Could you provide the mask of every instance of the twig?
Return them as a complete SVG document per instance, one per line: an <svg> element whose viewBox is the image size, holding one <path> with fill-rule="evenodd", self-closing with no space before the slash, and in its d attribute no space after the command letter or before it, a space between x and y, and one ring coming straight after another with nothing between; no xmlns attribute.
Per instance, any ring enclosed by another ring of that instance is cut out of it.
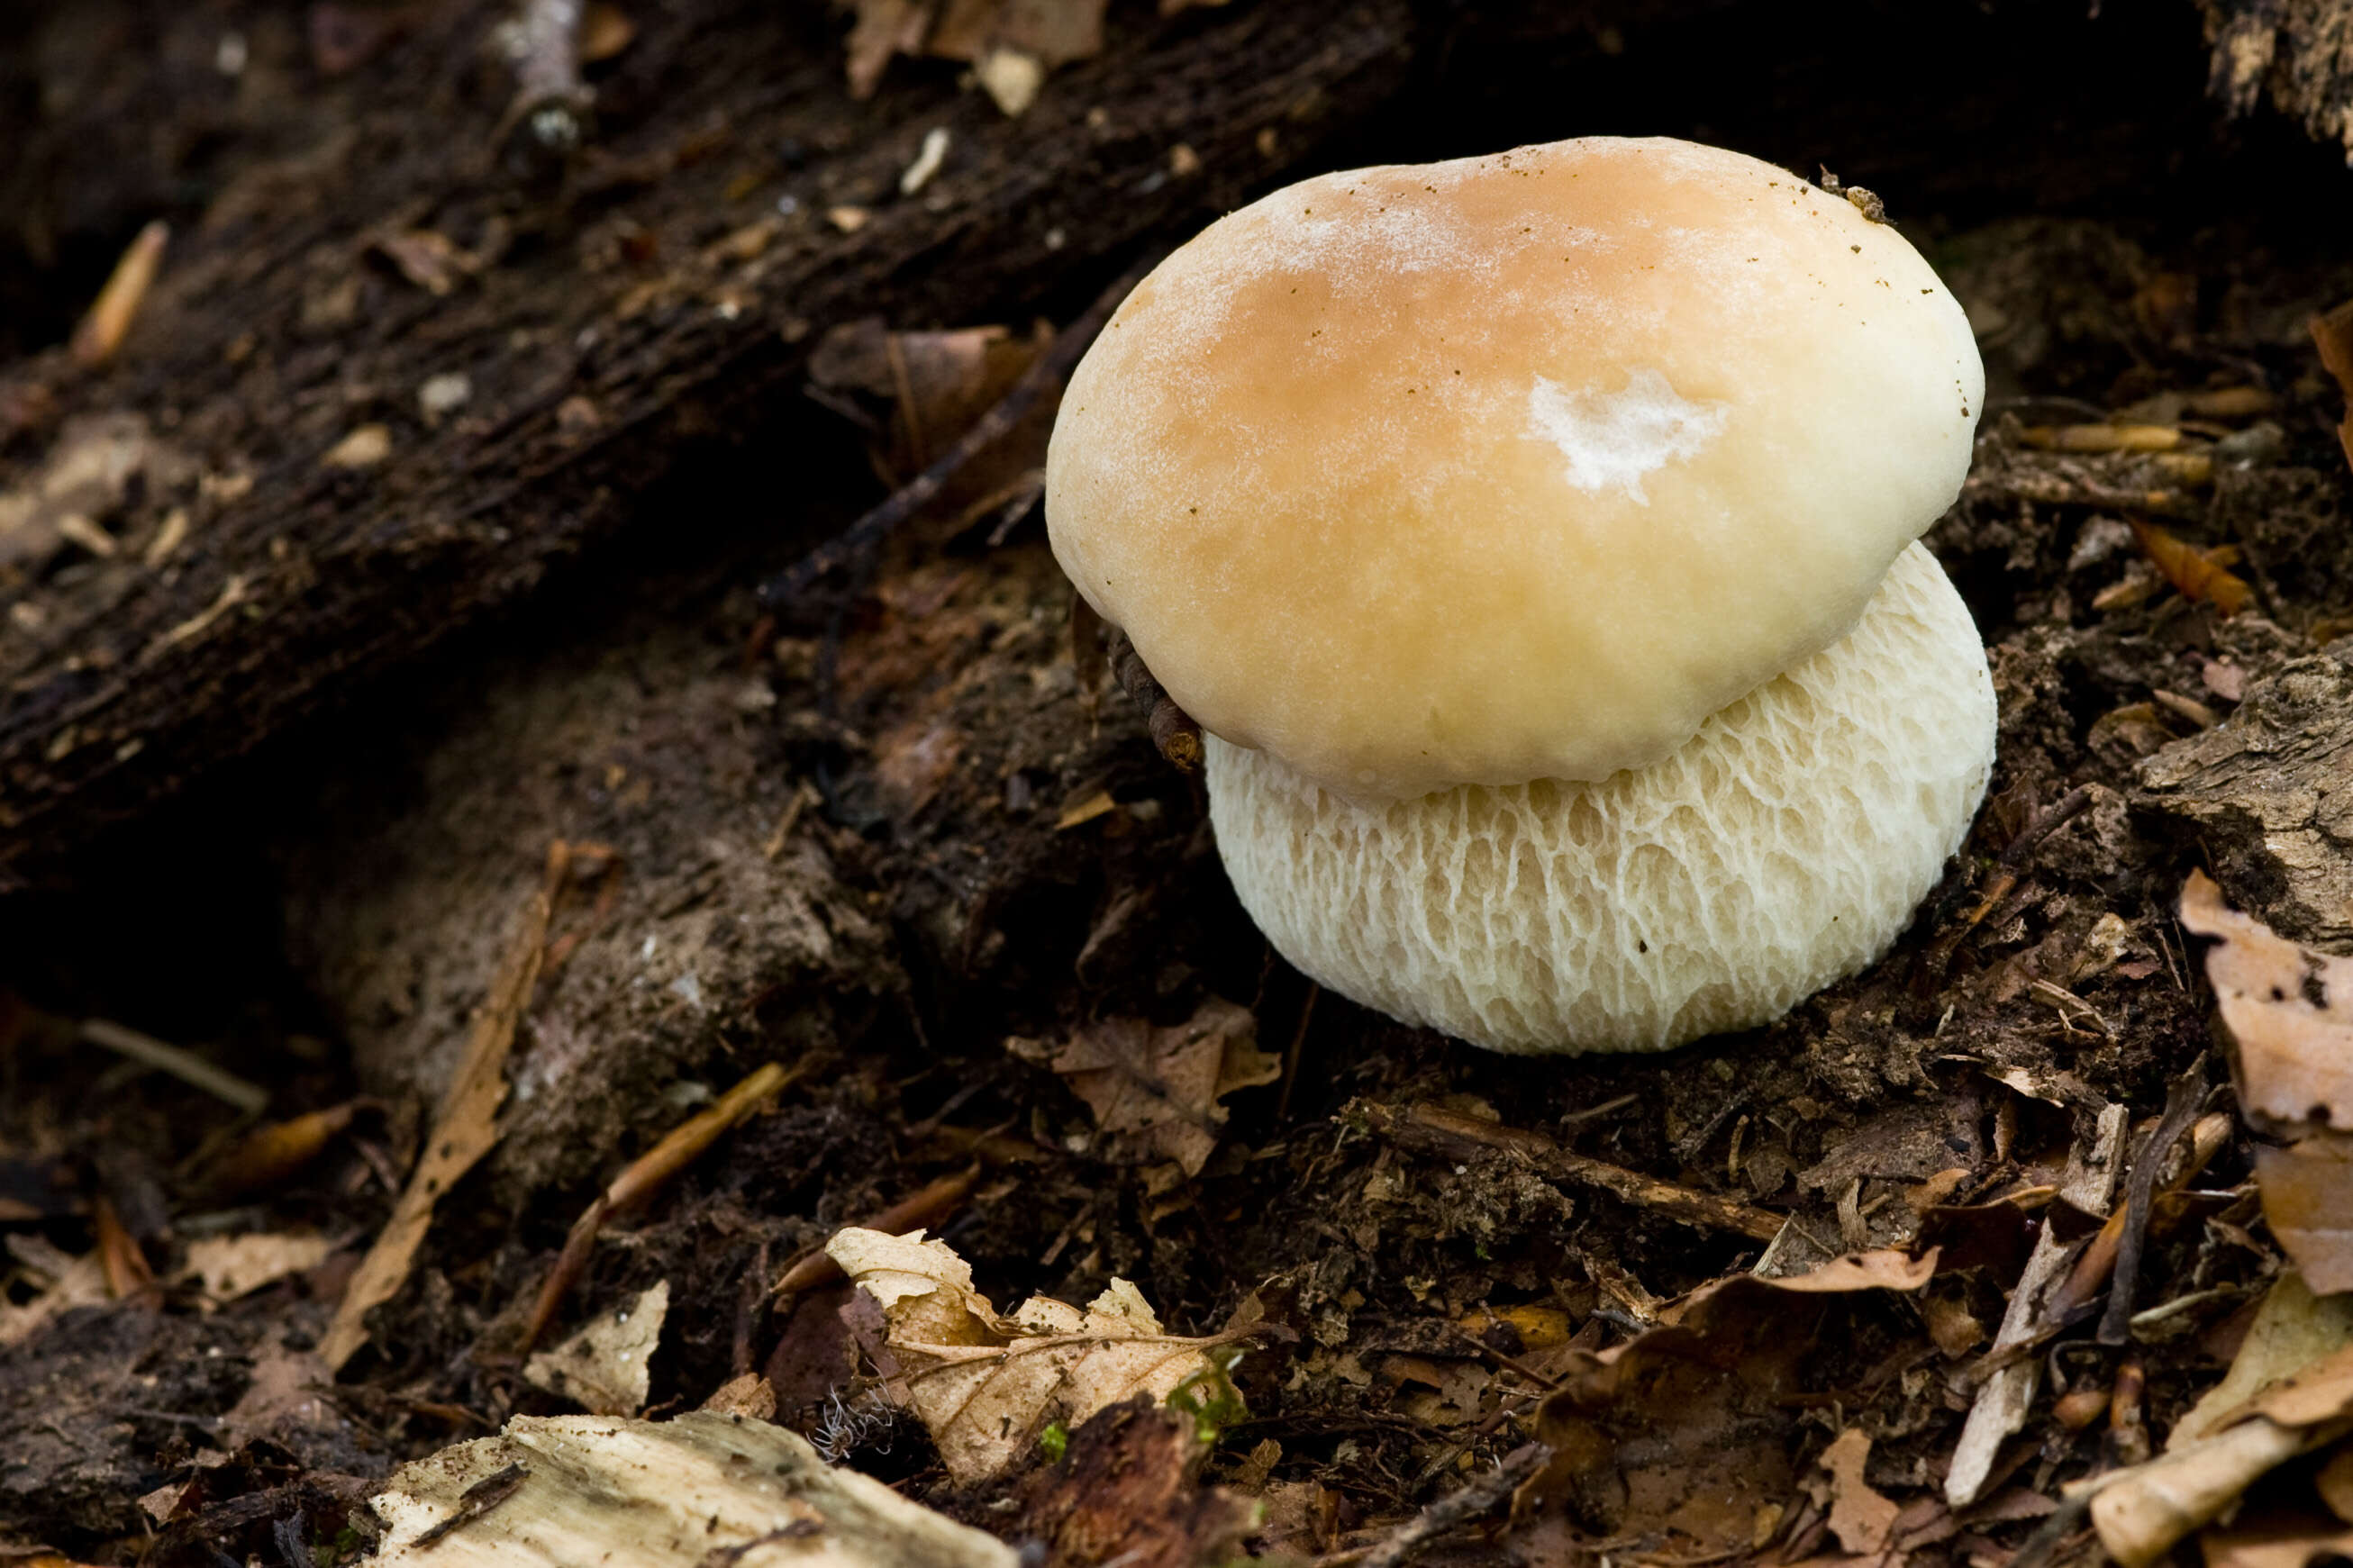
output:
<svg viewBox="0 0 2353 1568"><path fill-rule="evenodd" d="M1941 899L1933 924L1946 926L1922 956L1925 973L1940 977L1947 970L1960 942L1991 915L2012 892L2031 856L2051 836L2090 805L2092 786L2079 784L2023 827L2003 849L1976 904L1956 925L1946 924L1968 892L1965 886Z"/></svg>
<svg viewBox="0 0 2353 1568"><path fill-rule="evenodd" d="M2158 1180L2167 1155L2192 1125L2203 1098L2205 1077L2202 1058L2170 1086L2163 1117L2133 1167L2128 1184L2124 1223L2116 1247L2113 1281L2097 1337L2103 1345L2120 1346L2129 1342L2133 1301Z"/></svg>
<svg viewBox="0 0 2353 1568"><path fill-rule="evenodd" d="M1978 1384L2003 1367L2032 1358L2052 1337L2083 1320L2086 1309L2115 1270L2131 1210L2130 1201L2118 1205L2077 1256L2066 1277L2050 1293L2028 1338L2015 1344L1989 1352L1960 1375L1964 1384ZM2233 1124L2229 1114L2212 1113L2200 1119L2191 1129L2189 1150L2180 1168L2152 1195L2147 1226L2159 1234L2177 1222L2182 1211L2179 1195L2228 1142Z"/></svg>
<svg viewBox="0 0 2353 1568"><path fill-rule="evenodd" d="M1963 486L1965 499L2017 499L2041 504L2089 506L2182 518L2195 515L2180 492L2169 489L2134 490L2110 486L2070 471L2058 472L2012 470L2002 474L1970 478Z"/></svg>
<svg viewBox="0 0 2353 1568"><path fill-rule="evenodd" d="M1964 922L1965 927L1974 927L1984 921L2017 884L2020 873L2033 854L2052 835L2087 807L2092 798L2091 785L2077 785L2021 831L2004 849L1996 863L1996 869L1978 902Z"/></svg>
<svg viewBox="0 0 2353 1568"><path fill-rule="evenodd" d="M1401 1112L1395 1107L1361 1102L1356 1108L1380 1135L1402 1148L1459 1160L1469 1149L1493 1149L1522 1158L1541 1175L1599 1188L1628 1202L1702 1228L1725 1231L1768 1242L1779 1233L1786 1216L1704 1192L1663 1181L1565 1150L1541 1135L1451 1113L1428 1104L1417 1104Z"/></svg>
<svg viewBox="0 0 2353 1568"><path fill-rule="evenodd" d="M974 458L1012 430L1050 386L1063 381L1116 308L1160 258L1156 250L1122 274L1079 318L1061 331L997 403L985 412L937 460L840 533L760 586L758 598L771 610L789 605L826 574L849 567L861 569L889 535L931 500Z"/></svg>
<svg viewBox="0 0 2353 1568"><path fill-rule="evenodd" d="M1316 1560L1316 1568L1338 1568L1345 1563L1358 1568L1400 1568L1437 1538L1496 1509L1552 1458L1553 1449L1542 1443L1528 1443L1505 1457L1494 1469L1424 1508L1415 1518L1394 1530L1386 1540L1370 1549L1332 1554Z"/></svg>
<svg viewBox="0 0 2353 1568"><path fill-rule="evenodd" d="M681 1124L624 1170L576 1220L561 1252L541 1289L524 1328L521 1352L527 1354L538 1342L592 1256L596 1238L607 1220L649 1199L726 1131L754 1115L806 1069L804 1065L789 1071L773 1061L757 1068L711 1106Z"/></svg>
<svg viewBox="0 0 2353 1568"><path fill-rule="evenodd" d="M977 1162L962 1172L932 1182L909 1197L858 1223L858 1226L895 1234L933 1224L961 1203L976 1184L983 1168ZM840 1268L821 1247L803 1256L789 1267L769 1292L773 1298L803 1292L842 1277Z"/></svg>
<svg viewBox="0 0 2353 1568"><path fill-rule="evenodd" d="M1111 669L1121 687L1147 714L1147 730L1157 751L1180 772L1190 773L1199 769L1205 753L1201 727L1181 709L1155 678L1122 629L1111 627L1107 637Z"/></svg>
<svg viewBox="0 0 2353 1568"><path fill-rule="evenodd" d="M2062 1499L2058 1510L2050 1515L2031 1533L2011 1561L2009 1568L2046 1568L2062 1545L2084 1527L2096 1489L2088 1489Z"/></svg>
<svg viewBox="0 0 2353 1568"><path fill-rule="evenodd" d="M187 1050L104 1018L84 1019L78 1031L83 1039L173 1076L212 1095L248 1115L259 1114L267 1106L269 1092L262 1087L226 1071Z"/></svg>

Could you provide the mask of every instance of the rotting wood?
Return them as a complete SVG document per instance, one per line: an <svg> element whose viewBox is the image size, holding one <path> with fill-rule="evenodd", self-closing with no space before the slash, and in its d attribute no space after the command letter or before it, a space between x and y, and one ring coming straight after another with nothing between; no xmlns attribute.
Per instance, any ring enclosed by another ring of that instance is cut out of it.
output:
<svg viewBox="0 0 2353 1568"><path fill-rule="evenodd" d="M1424 1103L1404 1109L1359 1101L1345 1114L1362 1117L1377 1135L1408 1151L1458 1160L1481 1150L1499 1151L1525 1161L1540 1175L1598 1188L1629 1203L1703 1228L1729 1232L1766 1243L1779 1234L1785 1216L1711 1194L1669 1183L1565 1150L1540 1134L1461 1116Z"/></svg>
<svg viewBox="0 0 2353 1568"><path fill-rule="evenodd" d="M2353 858L2345 855L2348 803L2342 784L2353 758L2353 647L2343 645L2290 664L2247 689L2236 711L2218 726L2167 746L2141 763L2135 806L2192 839L2215 877L2246 908L2286 938L2326 948L2353 942Z"/></svg>
<svg viewBox="0 0 2353 1568"><path fill-rule="evenodd" d="M30 366L58 422L85 410L174 410L180 427L207 432L206 460L244 493L210 501L172 571L146 573L130 551L107 572L32 591L0 639L0 880L36 857L58 855L539 584L556 563L596 551L631 521L631 500L676 465L692 430L757 426L825 324L881 310L900 320L973 319L1094 278L1148 236L1233 204L1354 124L1404 81L1414 23L1403 0L1367 0L1343 17L1273 5L1113 30L1102 57L1067 68L1028 115L1008 121L977 94L888 93L854 146L843 142L838 57L803 49L783 17L767 41L734 28L723 76L651 107L617 150L581 160L568 209L523 216L559 234L584 220L669 215L670 246L685 247L727 204L726 174L695 146L808 140L843 150L822 169L786 182L795 215L768 214L751 256L708 245L643 282L624 274L551 288L546 258L508 267L474 254L460 293L394 290L377 319L323 353L298 319L320 253L360 258L386 222L382 184L348 192L331 167L313 178L303 215L273 226L253 192L230 192L151 289L142 323L171 349L144 355L137 335L102 373L74 374L59 353ZM358 476L320 467L317 457L344 433L336 384L371 384L406 398L426 374L455 363L506 387L436 428L400 424L386 458ZM821 190L892 185L927 128L952 125L959 155L915 200L878 205L853 234L818 222ZM448 129L438 165L411 170L415 210L506 208L478 174L490 118ZM682 15L632 47L637 56L711 48ZM1183 142L1199 162L1191 178L1170 178L1167 148ZM553 301L562 310L518 343L514 323ZM248 390L257 365L276 389L264 400ZM164 636L233 600L191 636ZM1116 104L1115 124L1088 115Z"/></svg>

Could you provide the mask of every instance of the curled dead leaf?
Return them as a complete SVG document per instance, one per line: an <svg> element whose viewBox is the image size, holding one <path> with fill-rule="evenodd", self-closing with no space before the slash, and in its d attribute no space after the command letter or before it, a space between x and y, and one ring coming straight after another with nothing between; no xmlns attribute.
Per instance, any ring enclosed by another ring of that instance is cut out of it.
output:
<svg viewBox="0 0 2353 1568"><path fill-rule="evenodd" d="M1786 1499L1798 1484L1799 1414L1790 1403L1812 1348L1837 1333L1832 1320L1861 1292L1917 1290L1935 1272L1936 1255L1883 1250L1843 1257L1811 1273L1775 1280L1740 1274L1703 1288L1662 1310L1659 1325L1609 1351L1567 1352L1558 1386L1537 1408L1537 1435L1555 1457L1521 1491L1514 1510L1523 1514L1553 1499L1567 1502L1572 1518L1617 1536L1679 1536L1702 1552L1747 1547L1760 1510ZM1859 1539L1873 1528L1869 1505L1858 1499L1848 1518Z"/></svg>
<svg viewBox="0 0 2353 1568"><path fill-rule="evenodd" d="M2216 940L2206 954L2207 972L2232 1048L2241 1105L2249 1121L2284 1142L2257 1150L2257 1179L2272 1229L2316 1292L2353 1289L2353 1138L2344 1131L2353 1127L2353 960L2316 954L2280 937L2253 917L2228 909L2215 882L2194 871L2181 893L2180 919L2187 931Z"/></svg>
<svg viewBox="0 0 2353 1568"><path fill-rule="evenodd" d="M1240 1089L1271 1083L1281 1077L1282 1058L1255 1048L1255 1016L1246 1008L1212 997L1181 1026L1159 1027L1134 1017L1112 1018L1083 1027L1050 1055L1029 1041L1017 1044L1016 1051L1042 1057L1092 1110L1111 1157L1142 1163L1173 1160L1187 1178L1199 1173L1213 1152L1228 1115L1219 1100Z"/></svg>
<svg viewBox="0 0 2353 1568"><path fill-rule="evenodd" d="M885 1369L885 1386L894 1400L914 1413L929 1431L953 1479L965 1485L1005 1472L1056 1424L1066 1431L1100 1410L1142 1393L1159 1404L1192 1386L1237 1401L1211 1353L1250 1331L1195 1338L1166 1334L1153 1310L1131 1283L1117 1279L1085 1310L1036 1296L1005 1317L972 1288L970 1267L953 1249L917 1232L902 1237L852 1227L835 1236L827 1253L882 1310L892 1368Z"/></svg>
<svg viewBox="0 0 2353 1568"><path fill-rule="evenodd" d="M2175 589L2187 598L2211 602L2226 616L2236 615L2247 606L2252 593L2247 584L2227 569L2238 560L2238 547L2228 544L2203 549L2190 544L2158 525L2137 518L2129 521L2136 539L2146 555Z"/></svg>

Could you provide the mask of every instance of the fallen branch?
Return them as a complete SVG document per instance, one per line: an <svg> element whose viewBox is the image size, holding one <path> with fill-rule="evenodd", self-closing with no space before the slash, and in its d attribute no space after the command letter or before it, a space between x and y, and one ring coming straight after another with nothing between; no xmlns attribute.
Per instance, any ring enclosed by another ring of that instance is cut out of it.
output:
<svg viewBox="0 0 2353 1568"><path fill-rule="evenodd" d="M1663 1181L1565 1150L1539 1134L1451 1113L1421 1102L1401 1112L1394 1107L1360 1101L1354 1110L1380 1135L1399 1148L1457 1161L1478 1150L1496 1150L1523 1160L1540 1175L1603 1190L1624 1201L1701 1228L1730 1232L1767 1243L1779 1234L1786 1216L1714 1194Z"/></svg>

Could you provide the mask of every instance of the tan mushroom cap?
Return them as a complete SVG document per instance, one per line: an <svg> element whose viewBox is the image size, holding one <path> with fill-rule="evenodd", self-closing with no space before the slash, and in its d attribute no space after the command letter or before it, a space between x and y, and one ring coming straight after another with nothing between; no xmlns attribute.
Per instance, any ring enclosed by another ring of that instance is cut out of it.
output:
<svg viewBox="0 0 2353 1568"><path fill-rule="evenodd" d="M1967 471L1983 374L1962 310L1902 236L1844 201L1747 156L1672 141L1592 138L1442 163L1360 170L1309 179L1226 216L1161 264L1127 300L1072 376L1049 453L1048 510L1056 555L1094 608L1124 628L1176 701L1229 743L1264 750L1312 780L1360 797L1406 798L1455 784L1599 779L1672 754L1715 711L1847 634L1895 558L1949 504Z"/></svg>

